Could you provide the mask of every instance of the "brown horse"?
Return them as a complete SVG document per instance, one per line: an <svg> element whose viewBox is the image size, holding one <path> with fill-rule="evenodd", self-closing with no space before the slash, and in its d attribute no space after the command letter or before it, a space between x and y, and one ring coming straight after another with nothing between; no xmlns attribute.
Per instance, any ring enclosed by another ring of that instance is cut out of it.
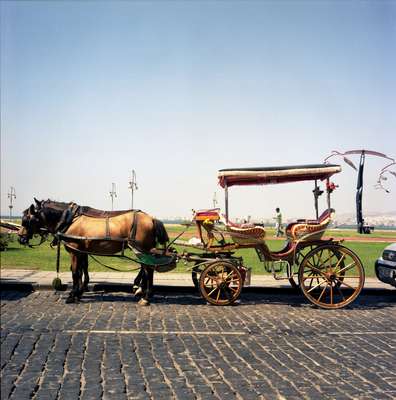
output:
<svg viewBox="0 0 396 400"><path fill-rule="evenodd" d="M61 238L66 249L71 254L71 268L73 280L73 287L66 302L69 303L78 301L88 284L88 254L105 255L113 255L123 251L129 246L139 252L147 253L152 249L156 247L157 243L164 244L169 240L166 230L162 222L139 210L111 211L103 211L80 206L74 203L65 203L48 200L42 202L35 199L35 203L23 212L22 227L18 233L20 244L28 244L33 235L44 231L53 234L57 239ZM152 290L153 280L153 268L141 264L141 270L134 284L140 284L143 292L143 297L140 304L148 304L148 298ZM82 280L83 271L85 276L84 284Z"/></svg>

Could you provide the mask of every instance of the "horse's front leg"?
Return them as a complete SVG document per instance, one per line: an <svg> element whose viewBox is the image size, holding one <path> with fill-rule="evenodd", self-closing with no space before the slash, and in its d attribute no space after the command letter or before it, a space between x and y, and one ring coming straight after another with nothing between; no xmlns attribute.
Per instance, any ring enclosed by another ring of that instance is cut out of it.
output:
<svg viewBox="0 0 396 400"><path fill-rule="evenodd" d="M79 301L81 297L82 293L82 271L80 265L78 256L72 253L71 258L71 269L72 273L73 285L71 292L69 294L68 298L66 299L66 303L74 303Z"/></svg>
<svg viewBox="0 0 396 400"><path fill-rule="evenodd" d="M152 292L153 282L153 270L151 267L143 266L142 269L144 272L142 282L143 297L139 300L138 304L144 306L146 306L150 304L149 300L151 296Z"/></svg>
<svg viewBox="0 0 396 400"><path fill-rule="evenodd" d="M141 267L137 275L134 280L132 289L132 293L136 296L140 296L143 294L142 281L143 283L144 273L143 267Z"/></svg>

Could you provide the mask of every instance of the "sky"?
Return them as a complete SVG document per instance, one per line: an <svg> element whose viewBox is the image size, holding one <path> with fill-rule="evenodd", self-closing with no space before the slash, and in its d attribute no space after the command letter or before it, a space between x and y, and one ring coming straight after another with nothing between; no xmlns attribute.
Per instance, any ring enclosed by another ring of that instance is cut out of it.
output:
<svg viewBox="0 0 396 400"><path fill-rule="evenodd" d="M18 215L33 202L33 198L75 202L102 209L111 209L110 189L114 181L117 194L113 209L125 209L131 207L131 193L128 187L132 169L136 171L138 187L134 194L134 206L160 218L190 217L191 210L212 207L215 193L220 207L224 210L223 190L217 185L217 170L224 168L311 164L321 163L333 150L371 149L396 158L396 1L192 1L17 1L1 1L1 215L9 215L7 194L13 185L16 192L13 214ZM258 187L234 187L230 189L230 215L234 218L250 215L259 218L269 218L279 206L285 217L313 217L312 182ZM380 170L387 160L367 157L363 207L366 212L396 211L396 179L390 175L386 184L391 193L373 189ZM342 164L343 172L333 178L339 186L333 196L333 207L340 213L355 212L356 173L337 156L330 161ZM325 208L324 197L319 208ZM357 156L350 158L358 165Z"/></svg>

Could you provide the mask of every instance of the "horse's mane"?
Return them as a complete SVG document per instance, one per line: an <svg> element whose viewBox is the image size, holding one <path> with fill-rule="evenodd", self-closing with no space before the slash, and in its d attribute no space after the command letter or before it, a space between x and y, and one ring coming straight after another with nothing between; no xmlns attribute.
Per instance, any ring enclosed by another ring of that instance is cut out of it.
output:
<svg viewBox="0 0 396 400"><path fill-rule="evenodd" d="M56 201L49 199L46 200L42 202L43 206L57 209L64 211L63 210L69 207L70 203Z"/></svg>
<svg viewBox="0 0 396 400"><path fill-rule="evenodd" d="M45 213L47 220L51 223L55 223L59 221L62 216L63 212L69 207L70 203L60 202L49 199L48 199L42 202L42 209Z"/></svg>

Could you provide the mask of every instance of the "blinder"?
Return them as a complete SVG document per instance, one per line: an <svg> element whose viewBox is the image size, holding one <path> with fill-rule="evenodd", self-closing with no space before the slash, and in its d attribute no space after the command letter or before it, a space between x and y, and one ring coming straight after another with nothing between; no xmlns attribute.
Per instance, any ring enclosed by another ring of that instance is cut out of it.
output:
<svg viewBox="0 0 396 400"><path fill-rule="evenodd" d="M40 209L32 204L28 209L24 211L22 219L22 229L18 233L19 239L19 243L23 245L29 245L29 242L35 234L40 234L41 238L40 244L44 243L46 236L46 234L42 232L43 219L44 215Z"/></svg>

